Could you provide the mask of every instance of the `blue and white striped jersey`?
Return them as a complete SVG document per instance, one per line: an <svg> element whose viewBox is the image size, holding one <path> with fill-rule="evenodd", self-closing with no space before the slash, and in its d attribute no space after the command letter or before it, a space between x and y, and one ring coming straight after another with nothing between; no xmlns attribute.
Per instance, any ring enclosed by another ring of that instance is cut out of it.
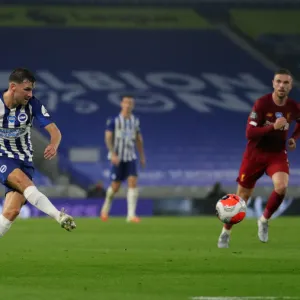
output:
<svg viewBox="0 0 300 300"><path fill-rule="evenodd" d="M34 117L35 117L42 128L53 122L45 107L33 96L26 105L10 109L4 104L3 95L1 92L0 97L0 156L12 158L28 162L32 162L33 152L32 144L30 135L30 131Z"/></svg>
<svg viewBox="0 0 300 300"><path fill-rule="evenodd" d="M118 117L107 119L107 125L106 130L113 131L113 142L114 150L118 156L120 160L124 162L131 161L137 159L135 147L136 139L138 133L140 133L140 122L138 118L133 115L130 116L130 118L125 118L121 115L116 116ZM108 156L109 160L111 157L111 153L109 153Z"/></svg>

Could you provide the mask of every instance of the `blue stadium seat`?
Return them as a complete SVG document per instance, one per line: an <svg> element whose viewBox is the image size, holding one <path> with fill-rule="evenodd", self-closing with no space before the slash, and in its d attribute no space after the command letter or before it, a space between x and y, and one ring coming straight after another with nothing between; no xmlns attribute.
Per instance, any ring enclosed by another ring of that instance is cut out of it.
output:
<svg viewBox="0 0 300 300"><path fill-rule="evenodd" d="M33 48L23 47L21 56L19 49L20 41L13 38L19 29L0 28L0 36L8 39L9 48L1 47L0 54L8 59L1 61L1 72L9 71L15 65L26 65L37 73L38 81L36 95L48 108L63 134L62 146L68 150L77 147L97 148L101 151L99 161L93 162L69 162L75 171L90 182L101 180L108 182L109 164L106 159L104 140L105 123L108 117L117 115L119 111L118 100L121 94L127 93L132 94L137 98L136 113L141 118L141 126L145 141L148 166L145 170L141 170L140 183L144 185L207 185L219 180L225 183L234 183L246 142L245 135L245 124L255 98L271 90L272 71L267 68L234 42L217 30L135 30L47 29L25 29L35 43ZM300 156L293 154L291 158L293 169L300 169ZM1 75L0 85L5 88L7 84ZM299 97L299 90L295 88L294 95ZM295 183L300 176L295 176Z"/></svg>

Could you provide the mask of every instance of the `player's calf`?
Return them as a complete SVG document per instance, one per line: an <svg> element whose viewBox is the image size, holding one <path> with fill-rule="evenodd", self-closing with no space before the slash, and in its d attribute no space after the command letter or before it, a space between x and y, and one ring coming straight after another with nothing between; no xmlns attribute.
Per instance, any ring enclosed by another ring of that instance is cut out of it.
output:
<svg viewBox="0 0 300 300"><path fill-rule="evenodd" d="M279 194L274 190L271 194L267 202L267 204L264 211L262 215L258 220L257 225L258 223L258 237L260 241L264 243L268 241L268 222L269 220L277 209L278 209L282 202L285 196L285 194Z"/></svg>
<svg viewBox="0 0 300 300"><path fill-rule="evenodd" d="M10 208L8 209L3 211L2 214L5 218L13 222L18 216L20 213L20 208Z"/></svg>
<svg viewBox="0 0 300 300"><path fill-rule="evenodd" d="M121 185L121 182L112 182L111 186L107 189L106 194L105 200L103 205L101 209L100 217L103 222L104 220L104 222L108 220L109 214L111 208L112 202L116 193L118 192Z"/></svg>
<svg viewBox="0 0 300 300"><path fill-rule="evenodd" d="M20 194L17 192L8 192L6 195L2 211L2 213L0 216L0 236L2 237L10 228L14 220L16 219L20 212L21 208L25 201L24 197Z"/></svg>

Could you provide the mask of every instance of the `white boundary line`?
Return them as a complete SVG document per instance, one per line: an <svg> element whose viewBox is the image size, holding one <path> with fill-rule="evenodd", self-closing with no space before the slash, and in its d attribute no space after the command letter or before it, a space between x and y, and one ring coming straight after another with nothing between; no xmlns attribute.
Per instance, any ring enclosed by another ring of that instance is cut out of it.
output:
<svg viewBox="0 0 300 300"><path fill-rule="evenodd" d="M300 297L280 296L282 297L264 296L253 296L235 297L228 297L230 296L218 297L200 296L196 297L192 297L189 299L194 300L293 300L300 299Z"/></svg>

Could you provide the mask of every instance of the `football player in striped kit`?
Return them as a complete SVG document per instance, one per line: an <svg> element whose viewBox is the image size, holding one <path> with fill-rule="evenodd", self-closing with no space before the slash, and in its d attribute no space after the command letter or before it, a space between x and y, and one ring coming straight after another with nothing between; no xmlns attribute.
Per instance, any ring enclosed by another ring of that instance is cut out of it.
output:
<svg viewBox="0 0 300 300"><path fill-rule="evenodd" d="M51 118L45 107L33 95L33 91L36 81L34 76L28 69L18 68L13 71L9 78L9 86L7 90L0 94L0 181L4 185L6 190L5 199L2 212L0 216L0 238L7 232L18 215L22 207L27 201L56 220L63 228L69 231L76 227L73 218L62 211L58 211L44 194L39 191L32 181L34 172L33 159L33 150L30 135L33 120L35 117L41 127L45 128L50 135L50 143L46 148L44 154L45 159L52 159L56 155L61 139L61 133Z"/></svg>
<svg viewBox="0 0 300 300"><path fill-rule="evenodd" d="M136 147L138 149L141 166L145 168L145 156L143 144L143 140L140 128L140 122L138 118L131 113L134 107L134 99L130 96L123 96L121 102L121 113L116 117L108 120L105 135L105 142L109 152L108 157L110 160L112 165L110 177L111 177L111 184L107 191L106 198L102 208L100 217L103 221L107 221L113 198L118 191L123 181L127 180L128 184L127 201L127 222L132 222L137 223L141 220L136 216L136 209L138 196L137 179L137 157L135 149Z"/></svg>

